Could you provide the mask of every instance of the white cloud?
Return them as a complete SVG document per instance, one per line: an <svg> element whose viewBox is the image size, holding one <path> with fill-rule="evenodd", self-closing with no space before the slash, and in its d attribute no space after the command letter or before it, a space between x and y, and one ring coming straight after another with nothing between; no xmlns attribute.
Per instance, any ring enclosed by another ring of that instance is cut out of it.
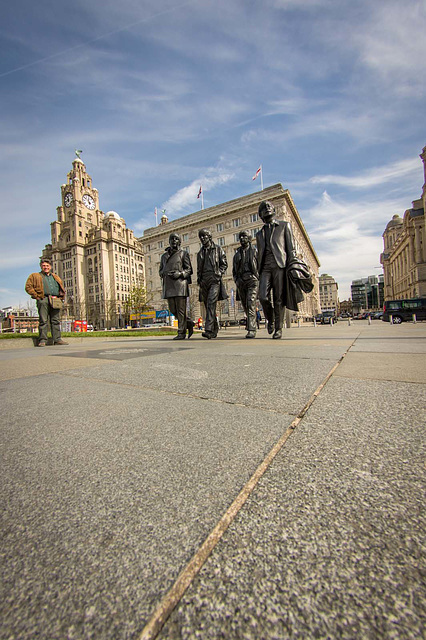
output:
<svg viewBox="0 0 426 640"><path fill-rule="evenodd" d="M367 188L380 185L403 178L411 174L418 174L421 167L417 158L410 158L380 167L375 167L365 171L361 172L354 176L332 175L319 175L311 177L310 182L314 184L333 184L353 188Z"/></svg>
<svg viewBox="0 0 426 640"><path fill-rule="evenodd" d="M204 175L200 176L199 180L195 180L189 185L179 190L163 203L162 208L167 210L172 216L188 208L188 206L196 203L200 185L202 186L204 194L215 187L226 183L235 176L232 172L220 169L212 169L207 171Z"/></svg>

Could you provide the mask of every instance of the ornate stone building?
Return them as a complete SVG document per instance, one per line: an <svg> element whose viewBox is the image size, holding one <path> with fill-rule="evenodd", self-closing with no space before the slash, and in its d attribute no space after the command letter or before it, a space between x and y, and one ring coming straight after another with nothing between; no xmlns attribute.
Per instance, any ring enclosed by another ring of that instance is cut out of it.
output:
<svg viewBox="0 0 426 640"><path fill-rule="evenodd" d="M142 246L127 227L125 221L114 210L104 214L100 209L98 191L92 184L92 179L87 173L83 161L78 157L72 162L72 169L68 174L66 183L61 186L61 204L57 208L57 220L51 223L51 244L46 245L41 256L52 258L53 270L63 279L67 293L64 317L75 319L86 320L98 328L124 326L126 306L132 286L144 282L144 266Z"/></svg>
<svg viewBox="0 0 426 640"><path fill-rule="evenodd" d="M426 146L420 155L423 162L424 174L424 183L421 198L412 202L412 208L405 211L403 218L396 214L387 225L383 234L384 246L384 251L381 255L380 260L384 270L384 294L385 300L414 298L415 297L426 297L426 238L425 215L426 193Z"/></svg>
<svg viewBox="0 0 426 640"><path fill-rule="evenodd" d="M319 287L320 301L321 311L334 311L336 314L339 310L338 305L339 305L338 298L338 285L334 278L328 274L321 274L319 278Z"/></svg>
<svg viewBox="0 0 426 640"><path fill-rule="evenodd" d="M277 219L283 219L291 222L297 249L310 268L314 276L315 286L313 292L306 297L304 302L299 306L300 316L310 318L320 312L318 284L318 272L320 264L302 221L288 190L284 190L281 184L276 184L261 191L206 209L185 216L169 222L166 216L162 217L160 225L146 230L140 240L144 247L147 290L153 293L153 305L156 310L166 309L167 303L161 297L161 284L159 276L160 257L168 245L168 237L173 230L182 236L182 247L189 252L194 272L193 284L191 288L190 302L192 317L197 318L201 312L198 300L198 288L196 284L196 255L200 248L198 232L201 228L207 228L211 231L214 242L223 248L227 256L228 266L224 281L229 297L227 301L218 304L218 310L221 321L236 320L243 317L243 310L240 303L236 301L236 288L232 276L232 262L235 251L240 245L238 235L242 229L249 230L253 237L262 226L262 222L258 217L258 208L261 200L269 200L275 205Z"/></svg>

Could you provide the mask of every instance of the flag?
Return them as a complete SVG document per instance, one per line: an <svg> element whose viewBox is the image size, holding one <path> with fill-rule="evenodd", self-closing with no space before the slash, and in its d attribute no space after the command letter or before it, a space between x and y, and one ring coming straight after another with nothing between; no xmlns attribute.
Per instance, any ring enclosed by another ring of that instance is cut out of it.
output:
<svg viewBox="0 0 426 640"><path fill-rule="evenodd" d="M155 211L154 211L156 219L157 217L157 207L155 207Z"/></svg>
<svg viewBox="0 0 426 640"><path fill-rule="evenodd" d="M253 177L252 180L255 180L260 173L261 173L262 169L262 167L260 166Z"/></svg>
<svg viewBox="0 0 426 640"><path fill-rule="evenodd" d="M199 191L197 197L197 199L199 199L202 193L202 188L200 184Z"/></svg>

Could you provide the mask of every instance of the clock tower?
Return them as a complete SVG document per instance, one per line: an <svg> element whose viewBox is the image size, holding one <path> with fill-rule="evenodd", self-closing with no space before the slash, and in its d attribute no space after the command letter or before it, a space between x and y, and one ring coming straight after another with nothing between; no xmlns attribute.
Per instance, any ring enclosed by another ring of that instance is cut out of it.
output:
<svg viewBox="0 0 426 640"><path fill-rule="evenodd" d="M66 314L73 319L85 320L100 328L123 325L125 321L125 307L132 287L144 281L144 274L142 245L135 239L131 230L126 228L126 222L115 212L104 213L100 210L98 191L93 185L91 176L87 173L85 163L78 157L72 162L72 169L67 176L67 182L61 186L61 203L57 208L57 219L51 223L51 244L47 245L43 251L43 256L52 259L53 269L63 280L66 290Z"/></svg>

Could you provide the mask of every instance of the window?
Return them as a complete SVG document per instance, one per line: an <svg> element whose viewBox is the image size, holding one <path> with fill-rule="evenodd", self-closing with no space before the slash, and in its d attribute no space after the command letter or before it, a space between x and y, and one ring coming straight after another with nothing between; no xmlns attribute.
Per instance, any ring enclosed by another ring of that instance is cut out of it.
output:
<svg viewBox="0 0 426 640"><path fill-rule="evenodd" d="M163 241L159 241L158 244L158 248L163 248Z"/></svg>
<svg viewBox="0 0 426 640"><path fill-rule="evenodd" d="M260 231L261 227L258 227L251 229L251 234L254 239L256 235L259 231Z"/></svg>
<svg viewBox="0 0 426 640"><path fill-rule="evenodd" d="M225 244L225 238L223 237L219 237L217 240L217 244L220 246L224 246Z"/></svg>
<svg viewBox="0 0 426 640"><path fill-rule="evenodd" d="M250 214L250 222L254 222L258 221L259 218L258 213L253 213L255 214Z"/></svg>
<svg viewBox="0 0 426 640"><path fill-rule="evenodd" d="M189 237L189 235L190 234L186 233L182 235L182 241L188 241Z"/></svg>
<svg viewBox="0 0 426 640"><path fill-rule="evenodd" d="M238 242L240 241L239 237L239 233L235 233L234 236L234 242Z"/></svg>
<svg viewBox="0 0 426 640"><path fill-rule="evenodd" d="M239 218L235 218L237 219L233 219L232 222L234 227L239 227L241 224L241 219Z"/></svg>
<svg viewBox="0 0 426 640"><path fill-rule="evenodd" d="M217 232L222 232L224 229L224 224L222 223L218 223L216 226Z"/></svg>

